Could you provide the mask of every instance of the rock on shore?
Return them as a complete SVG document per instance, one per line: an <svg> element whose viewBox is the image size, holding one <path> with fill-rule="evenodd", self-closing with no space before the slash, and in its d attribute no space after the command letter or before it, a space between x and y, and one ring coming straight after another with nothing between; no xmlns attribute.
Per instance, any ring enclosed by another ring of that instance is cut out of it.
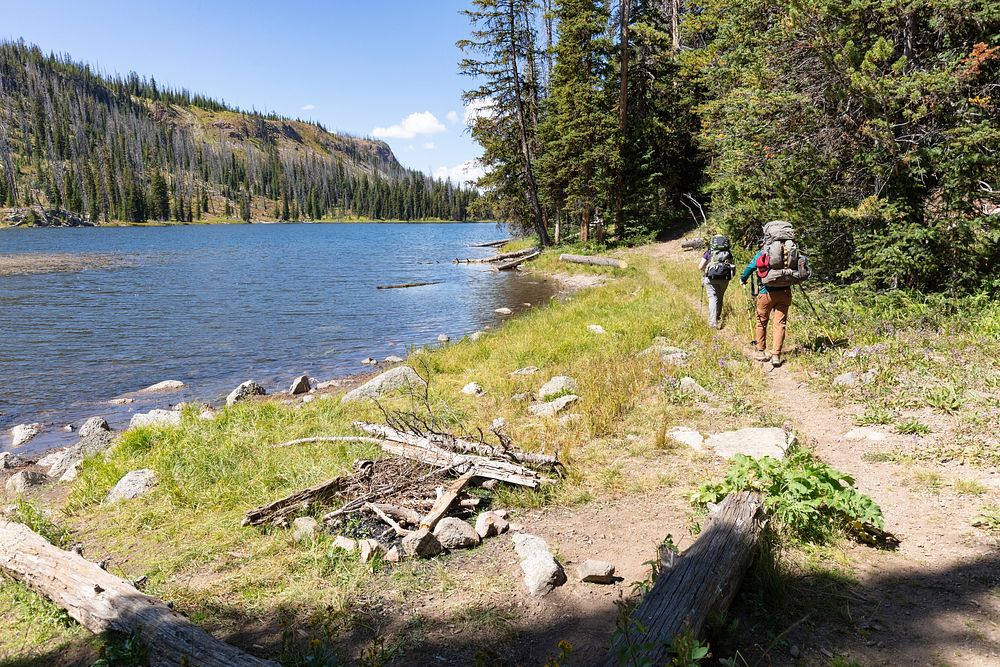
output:
<svg viewBox="0 0 1000 667"><path fill-rule="evenodd" d="M342 402L349 402L367 399L376 399L385 394L405 388L422 389L426 387L426 383L413 368L406 366L398 366L379 375L357 388L343 395Z"/></svg>
<svg viewBox="0 0 1000 667"><path fill-rule="evenodd" d="M231 406L238 402L246 400L254 396L266 395L266 391L262 385L252 380L248 380L237 387L227 396L226 405Z"/></svg>

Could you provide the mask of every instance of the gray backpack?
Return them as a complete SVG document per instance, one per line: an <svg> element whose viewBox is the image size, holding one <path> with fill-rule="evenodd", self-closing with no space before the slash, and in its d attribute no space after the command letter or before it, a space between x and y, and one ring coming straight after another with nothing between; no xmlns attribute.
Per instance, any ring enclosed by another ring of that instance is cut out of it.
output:
<svg viewBox="0 0 1000 667"><path fill-rule="evenodd" d="M758 276L763 284L768 287L789 287L809 279L812 273L806 256L799 248L794 239L795 232L791 224L785 221L776 220L767 223L764 227L764 239L763 252L757 263Z"/></svg>

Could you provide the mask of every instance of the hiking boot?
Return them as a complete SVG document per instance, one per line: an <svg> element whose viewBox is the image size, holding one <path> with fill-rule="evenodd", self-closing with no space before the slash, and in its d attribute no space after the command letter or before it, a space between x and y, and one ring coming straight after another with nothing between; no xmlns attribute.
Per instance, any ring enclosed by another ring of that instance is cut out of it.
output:
<svg viewBox="0 0 1000 667"><path fill-rule="evenodd" d="M758 350L760 351L756 351L754 358L756 361L763 362L767 362L770 358L766 351L762 350Z"/></svg>
<svg viewBox="0 0 1000 667"><path fill-rule="evenodd" d="M770 359L771 364L773 367L777 367L781 366L782 362L781 356L778 354L773 354Z"/></svg>

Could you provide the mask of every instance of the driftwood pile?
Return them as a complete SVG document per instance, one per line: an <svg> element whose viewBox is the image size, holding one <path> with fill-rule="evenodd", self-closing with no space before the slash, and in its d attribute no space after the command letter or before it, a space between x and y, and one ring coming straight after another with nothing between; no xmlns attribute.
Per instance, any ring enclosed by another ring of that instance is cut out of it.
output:
<svg viewBox="0 0 1000 667"><path fill-rule="evenodd" d="M312 513L318 508L331 508L320 516L327 530L352 538L373 539L387 552L410 534L420 531L432 531L444 516L469 517L479 509L480 499L465 492L474 480L489 480L533 488L553 481L537 468L557 475L561 466L555 456L517 451L503 440L497 446L440 433L423 434L403 431L387 425L359 422L354 425L361 431L371 435L305 438L278 445L287 446L311 442L354 440L377 443L388 456L380 461L356 461L354 473L329 480L250 510L244 516L243 525L258 526L268 524L286 527L293 516Z"/></svg>
<svg viewBox="0 0 1000 667"><path fill-rule="evenodd" d="M527 249L505 253L501 253L494 256L486 258L464 259L455 259L453 263L466 264L492 264L496 270L500 271L512 269L527 261L534 259L540 255L540 249L533 247Z"/></svg>

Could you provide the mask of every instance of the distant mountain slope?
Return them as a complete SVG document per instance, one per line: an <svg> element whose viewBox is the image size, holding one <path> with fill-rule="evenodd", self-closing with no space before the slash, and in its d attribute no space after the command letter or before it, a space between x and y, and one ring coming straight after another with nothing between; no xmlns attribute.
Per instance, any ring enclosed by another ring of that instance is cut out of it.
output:
<svg viewBox="0 0 1000 667"><path fill-rule="evenodd" d="M181 89L161 89L152 78L105 76L64 56L47 55L23 42L1 42L0 47L0 207L32 206L67 210L95 221L195 220L205 218L282 219L360 217L375 219L430 219L463 220L475 193L402 167L385 142L328 132L320 124L235 109L222 102Z"/></svg>

